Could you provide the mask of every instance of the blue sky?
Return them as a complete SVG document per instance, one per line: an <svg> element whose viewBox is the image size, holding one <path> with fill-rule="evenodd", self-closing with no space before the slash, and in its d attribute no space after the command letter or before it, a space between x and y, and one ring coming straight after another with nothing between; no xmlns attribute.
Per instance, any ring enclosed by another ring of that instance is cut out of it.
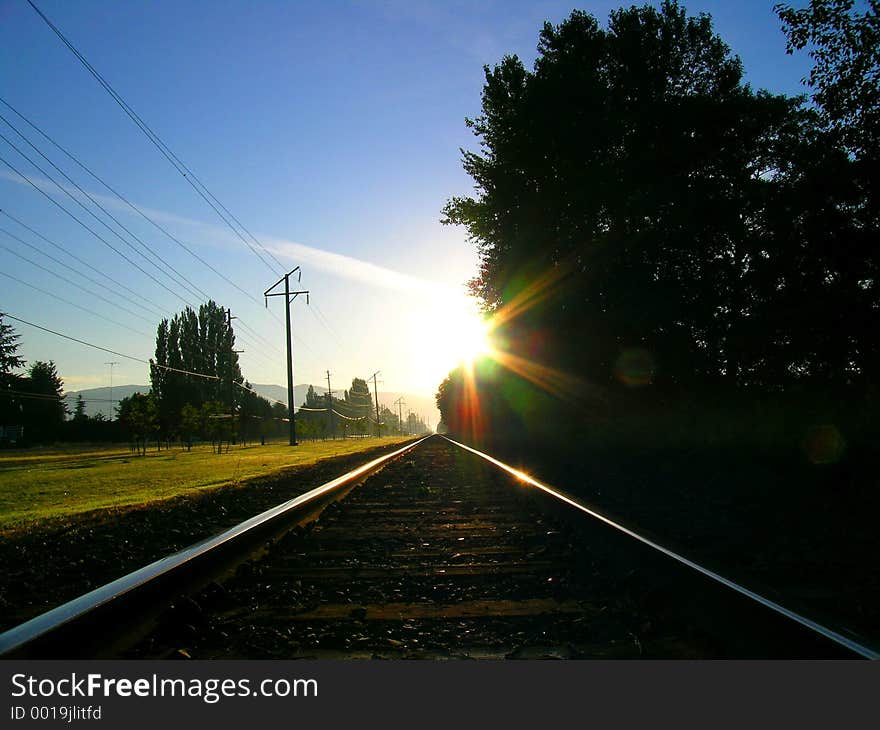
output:
<svg viewBox="0 0 880 730"><path fill-rule="evenodd" d="M339 388L381 369L385 389L432 394L450 363L467 280L476 273L476 255L461 229L440 226L440 212L447 197L471 192L471 182L461 170L459 148L476 146L463 118L478 115L483 66L515 52L530 66L542 21L561 22L575 6L604 18L619 2L345 2L36 0L38 5L198 177L289 268L300 264L315 312L298 300L294 307L296 381L319 383L328 368ZM167 262L236 314L257 336L238 330L243 372L251 382L286 383L281 299L270 301L274 316L263 309L261 293L277 278L222 222L146 139L23 0L0 0L0 95L259 301L246 298L140 219L115 206L113 213ZM0 310L141 359L151 357L158 315L138 301L120 304L143 314L147 321L114 309L0 248L0 270L49 291L52 297L0 276ZM771 1L686 3L688 11L712 13L716 29L742 59L750 84L776 92L802 93L810 59L788 56ZM171 315L185 304L136 270L0 165L0 206ZM12 322L22 336L21 353L28 361L54 359L69 390L108 384L110 356ZM124 360L115 368L114 383L147 383L147 366ZM0 154L38 182L41 176L0 139ZM59 267L0 233L0 244L58 271ZM62 258L28 233L0 215L0 226ZM127 327L110 324L55 297L98 311ZM86 221L86 215L52 186L44 188ZM107 193L78 173L75 178L88 192ZM68 278L118 300L72 273ZM2 133L22 146L4 124Z"/></svg>

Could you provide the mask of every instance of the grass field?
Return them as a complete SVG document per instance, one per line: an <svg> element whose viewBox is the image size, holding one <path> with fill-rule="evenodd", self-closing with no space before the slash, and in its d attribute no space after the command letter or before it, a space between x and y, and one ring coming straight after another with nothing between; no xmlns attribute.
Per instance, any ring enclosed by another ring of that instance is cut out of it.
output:
<svg viewBox="0 0 880 730"><path fill-rule="evenodd" d="M148 450L146 457L138 457L126 447L64 447L0 453L0 533L31 527L37 522L101 509L139 505L183 495L242 483L248 480L277 473L287 468L312 464L321 459L344 455L402 441L401 437L372 438L308 442L295 447L279 444L232 446L228 453L215 454L209 445L195 447L189 452L180 448L160 451Z"/></svg>

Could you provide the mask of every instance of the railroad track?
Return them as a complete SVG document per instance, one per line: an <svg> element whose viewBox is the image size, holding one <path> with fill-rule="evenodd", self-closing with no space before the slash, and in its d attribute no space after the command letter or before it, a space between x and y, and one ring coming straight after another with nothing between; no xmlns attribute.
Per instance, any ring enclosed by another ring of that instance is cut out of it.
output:
<svg viewBox="0 0 880 730"><path fill-rule="evenodd" d="M51 617L43 616L0 636L0 652L23 656L87 656L227 658L833 658L878 656L855 638L838 634L778 606L597 515L585 506L480 453L442 437L432 437L409 446L254 520L254 525L218 537L164 571L153 570L90 599ZM118 638L84 646L82 622L103 623L113 613L134 618Z"/></svg>

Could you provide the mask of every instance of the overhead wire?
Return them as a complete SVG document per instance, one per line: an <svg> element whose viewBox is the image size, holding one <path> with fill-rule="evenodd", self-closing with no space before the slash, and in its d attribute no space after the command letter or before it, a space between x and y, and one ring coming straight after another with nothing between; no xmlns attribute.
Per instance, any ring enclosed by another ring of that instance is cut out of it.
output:
<svg viewBox="0 0 880 730"><path fill-rule="evenodd" d="M27 0L33 9L120 107L193 188L252 252L276 275L284 268L283 264L254 237L241 223L208 189L115 90L75 47L60 30L37 6L32 0ZM274 260L278 267L277 271L247 240L235 226L230 222L230 218L236 222L241 229L250 235L259 247ZM221 207L227 214L220 211Z"/></svg>
<svg viewBox="0 0 880 730"><path fill-rule="evenodd" d="M132 294L143 302L162 318L166 316L160 307L147 298L101 271L61 245L51 240L8 212L8 210L0 208L0 213L6 216L29 232L73 259L85 267ZM74 272L94 283L107 289L116 295L127 299L113 289L72 268L69 269Z"/></svg>
<svg viewBox="0 0 880 730"><path fill-rule="evenodd" d="M208 295L187 277L177 271L156 253L138 236L120 221L87 191L85 190L52 160L37 147L16 127L5 117L5 116L0 113L0 119L16 133L27 144L72 185L78 192L84 196L143 248L152 259L131 244L116 231L100 218L92 213L93 217L104 225L108 230L159 271L198 298L209 299Z"/></svg>
<svg viewBox="0 0 880 730"><path fill-rule="evenodd" d="M170 288L114 246L54 199L15 168L4 158L0 155L0 160L23 178L33 187L55 204L112 250L156 283L181 300L189 306L194 306L176 291ZM0 137L21 156L25 159L60 190L90 215L107 228L130 248L140 255L144 256L134 246L123 238L111 228L104 221L66 189L41 167L31 159L4 135L0 132Z"/></svg>
<svg viewBox="0 0 880 730"><path fill-rule="evenodd" d="M238 317L238 325L253 336L261 341L268 347L276 351L280 355L284 354L281 349L246 323L242 321L241 317Z"/></svg>
<svg viewBox="0 0 880 730"><path fill-rule="evenodd" d="M40 330L89 347L163 370L218 381L222 379L218 376L206 374L156 363L152 360L148 360L117 351L80 339L59 332L16 316L4 311L2 316ZM237 381L233 381L234 385L263 399L281 404L286 406L287 404L279 400L261 394L257 391Z"/></svg>
<svg viewBox="0 0 880 730"><path fill-rule="evenodd" d="M242 236L241 231L247 234L264 254L270 257L281 270L285 267L276 256L260 242L254 234L223 204L145 121L134 110L61 31L40 9L32 0L27 0L32 8L85 68L168 161L230 228L273 273L278 273L254 247ZM322 313L315 315L341 347L341 342L326 318ZM309 350L307 343L299 342ZM238 228L231 224L230 219L236 223Z"/></svg>
<svg viewBox="0 0 880 730"><path fill-rule="evenodd" d="M113 324L145 337L151 337L146 333L112 319L102 314L71 301L57 294L44 289L12 275L5 271L0 270L0 275L37 291L53 299L58 300L67 304Z"/></svg>
<svg viewBox="0 0 880 730"><path fill-rule="evenodd" d="M29 321L11 314L7 311L3 311L3 317L8 318L43 331L83 345L95 349L115 355L123 357L127 359L161 369L212 380L221 380L218 376L195 372L158 364L151 360L140 358L108 348L58 332L49 328Z"/></svg>
<svg viewBox="0 0 880 730"><path fill-rule="evenodd" d="M180 299L189 306L193 306L186 299L157 279L153 275L146 271L122 252L111 244L64 206L43 190L32 181L1 155L0 156L0 162L2 162L36 190L99 240L137 269L149 278L176 297ZM58 186L61 190L69 195L61 186ZM0 137L4 136L0 133ZM35 165L40 170L39 166ZM75 200L75 197L70 196Z"/></svg>
<svg viewBox="0 0 880 730"><path fill-rule="evenodd" d="M342 350L344 350L344 345L329 321L325 316L317 303L314 306L314 313L319 322L331 336Z"/></svg>
<svg viewBox="0 0 880 730"><path fill-rule="evenodd" d="M3 104L75 164L116 197L198 261L231 286L254 302L259 305L259 300L251 293L241 287L233 280L225 275L204 258L194 251L176 236L170 232L97 174L71 152L61 145L48 134L14 107L6 100L0 97L0 103ZM275 312L270 312L273 316Z"/></svg>
<svg viewBox="0 0 880 730"><path fill-rule="evenodd" d="M120 107L203 199L247 246L273 273L277 273L261 254L242 235L240 231L244 231L264 253L283 269L283 265L275 255L261 243L207 187L129 105L34 3L28 0L33 9ZM200 257L89 169L75 157L3 99L4 104L58 149L121 200L230 284L253 300L254 298ZM167 290L168 288L115 248L57 201L36 185L6 160L0 156L0 160L53 203L136 268ZM136 237L38 150L37 151L46 159L80 191L99 207L124 230ZM5 137L7 142L65 193L83 207L81 203ZM321 324L341 346L341 342L323 312L316 312L315 316ZM86 208L88 212L124 242L128 243L120 235ZM298 344L315 354L310 345L293 335ZM4 116L3 120L32 146L36 149ZM169 290L173 294L191 306L179 293ZM264 340L261 335L252 330L254 335ZM237 228L230 223L230 219L237 224Z"/></svg>
<svg viewBox="0 0 880 730"><path fill-rule="evenodd" d="M100 299L111 306L119 309L152 325L152 321L133 311L128 309L85 287L30 259L22 254L12 249L0 244L0 248L59 279L70 285L80 289L90 295ZM1 227L0 226L0 232L11 237L27 246L31 245ZM50 256L49 258L59 263L58 260ZM32 247L33 248L39 252L39 249Z"/></svg>

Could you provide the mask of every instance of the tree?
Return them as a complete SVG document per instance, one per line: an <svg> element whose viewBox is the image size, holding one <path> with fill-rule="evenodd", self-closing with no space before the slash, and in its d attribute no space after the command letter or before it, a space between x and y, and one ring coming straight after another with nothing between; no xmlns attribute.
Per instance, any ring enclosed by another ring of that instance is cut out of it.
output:
<svg viewBox="0 0 880 730"><path fill-rule="evenodd" d="M0 312L0 374L8 374L13 370L24 366L25 362L17 353L19 346L20 335L17 334L12 326L7 324L3 321L4 313Z"/></svg>
<svg viewBox="0 0 880 730"><path fill-rule="evenodd" d="M85 411L85 402L81 394L78 393L73 416L73 420L78 423L83 422L88 418Z"/></svg>
<svg viewBox="0 0 880 730"><path fill-rule="evenodd" d="M180 423L180 432L187 447L189 452L192 446L193 438L200 430L201 422L200 412L191 404L187 403L182 407L179 421Z"/></svg>
<svg viewBox="0 0 880 730"><path fill-rule="evenodd" d="M658 7L633 7L612 12L606 29L587 13L575 11L559 26L544 24L533 71L511 55L486 72L481 116L467 122L479 140L481 150L463 152L463 166L476 183L477 197L451 198L444 210L444 223L464 225L478 249L481 270L470 286L499 324L501 339L509 343L512 359L527 366L526 379L550 381L570 399L605 391L650 386L654 393L707 392L783 388L796 381L832 375L847 383L873 368L877 256L870 244L878 225L848 214L860 194L848 184L829 190L820 186L823 179L847 180L851 165L803 101L752 89L743 82L741 63L714 32L709 16L689 17L675 1ZM840 327L855 318L858 327Z"/></svg>
<svg viewBox="0 0 880 730"><path fill-rule="evenodd" d="M234 412L241 404L243 391L235 385L244 382L235 350L235 336L226 319L226 310L210 299L196 311L188 307L170 320L164 319L157 328L155 357L151 372L152 389L157 399L161 431L168 435L176 429L183 406L188 403L198 408L210 400L226 404L226 412ZM187 371L201 375L193 375L178 371Z"/></svg>
<svg viewBox="0 0 880 730"><path fill-rule="evenodd" d="M3 313L0 311L0 427L12 427L21 425L22 400L16 391L22 392L21 377L16 375L13 371L24 366L25 362L17 353L19 346L20 335L15 332L14 328L3 321Z"/></svg>
<svg viewBox="0 0 880 730"><path fill-rule="evenodd" d="M351 388L345 391L343 405L345 415L358 418L365 418L369 417L372 411L372 395L366 380L359 378L353 378Z"/></svg>
<svg viewBox="0 0 880 730"><path fill-rule="evenodd" d="M826 323L819 331L825 353L834 348L847 354L834 367L851 377L876 386L880 377L880 354L874 344L880 320L880 253L875 246L880 225L880 21L878 0L867 0L858 4L864 12L856 11L853 0L811 0L807 7L797 10L781 3L775 6L788 41L787 53L808 48L814 64L806 83L814 89L813 100L831 140L824 140L826 149L840 145L853 159L841 162L822 151L818 167L815 153L806 159L812 164L798 182L798 194L805 198L801 210L806 211L792 220L809 223L810 254L813 260L814 279L822 279L826 291L817 296L816 285L808 286L802 303L812 305L807 311ZM829 295L839 305L829 309L826 303L818 304ZM817 196L827 195L835 190L834 200L816 201ZM815 361L817 357L801 357L801 362ZM818 247L823 255L815 256Z"/></svg>
<svg viewBox="0 0 880 730"><path fill-rule="evenodd" d="M35 361L29 369L26 378L21 380L21 385L28 396L22 400L22 418L28 440L43 442L59 439L69 409L64 401L64 390L63 381L58 373L54 362Z"/></svg>
<svg viewBox="0 0 880 730"><path fill-rule="evenodd" d="M158 410L155 397L151 394L134 393L130 396L122 399L118 407L118 419L123 426L128 431L130 439L139 453L145 456L147 443L150 437L155 433L158 426Z"/></svg>
<svg viewBox="0 0 880 730"><path fill-rule="evenodd" d="M867 156L877 159L880 151L880 12L880 0L865 0L865 13L854 12L854 0L811 0L808 7L797 10L786 4L777 4L774 8L782 21L789 54L810 46L809 56L815 61L807 82L815 89L813 100L821 110L825 123L840 133L845 145L859 157Z"/></svg>

